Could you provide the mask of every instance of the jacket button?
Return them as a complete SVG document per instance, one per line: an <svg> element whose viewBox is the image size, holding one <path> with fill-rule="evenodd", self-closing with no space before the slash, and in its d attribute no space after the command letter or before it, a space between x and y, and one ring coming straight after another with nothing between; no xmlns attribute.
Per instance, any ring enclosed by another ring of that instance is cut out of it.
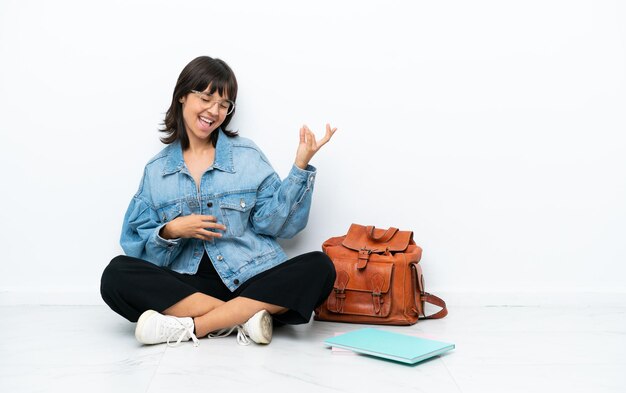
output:
<svg viewBox="0 0 626 393"><path fill-rule="evenodd" d="M223 259L222 255L218 255L217 258L218 261L222 261Z"/></svg>
<svg viewBox="0 0 626 393"><path fill-rule="evenodd" d="M236 279L233 281L235 285L238 285L239 284L239 280L237 279Z"/></svg>
<svg viewBox="0 0 626 393"><path fill-rule="evenodd" d="M212 202L208 202L207 204L207 208L208 206L209 208L213 206L213 203Z"/></svg>

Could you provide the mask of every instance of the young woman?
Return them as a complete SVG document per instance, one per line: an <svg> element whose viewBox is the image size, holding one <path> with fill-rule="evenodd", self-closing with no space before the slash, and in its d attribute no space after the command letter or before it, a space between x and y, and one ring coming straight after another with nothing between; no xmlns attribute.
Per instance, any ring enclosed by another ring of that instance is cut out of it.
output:
<svg viewBox="0 0 626 393"><path fill-rule="evenodd" d="M288 259L275 238L291 238L303 229L308 219L316 170L309 162L319 149L330 140L336 130L327 125L325 137L318 141L307 126L302 127L294 164L287 178L281 181L263 154L254 143L226 129L236 108L237 83L234 73L224 61L207 57L197 57L182 70L174 90L171 105L165 117L162 142L168 145L147 163L140 185L125 214L120 244L127 255L115 257L102 273L101 294L105 302L116 312L132 322L136 322L135 337L143 344L180 342L192 339L197 346L199 337L228 335L237 329L239 343L246 344L251 340L262 345L271 342L273 321L286 324L307 324L314 308L325 300L334 285L335 273L332 262L322 252L312 252Z"/></svg>

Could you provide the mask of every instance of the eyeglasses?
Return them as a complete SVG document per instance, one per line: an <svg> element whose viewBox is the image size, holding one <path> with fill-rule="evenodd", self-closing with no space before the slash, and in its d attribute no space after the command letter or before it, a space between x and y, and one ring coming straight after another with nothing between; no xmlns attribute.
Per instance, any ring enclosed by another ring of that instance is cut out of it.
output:
<svg viewBox="0 0 626 393"><path fill-rule="evenodd" d="M234 111L235 107L235 102L227 99L225 100L218 100L206 93L195 90L191 90L191 92L197 95L204 103L208 105L209 109L211 107L216 103L218 103L218 107L220 112L225 112L227 116Z"/></svg>

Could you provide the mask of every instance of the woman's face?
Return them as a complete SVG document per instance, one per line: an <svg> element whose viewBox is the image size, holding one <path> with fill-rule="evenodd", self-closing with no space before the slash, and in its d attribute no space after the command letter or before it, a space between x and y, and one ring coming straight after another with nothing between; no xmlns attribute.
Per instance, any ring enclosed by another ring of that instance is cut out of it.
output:
<svg viewBox="0 0 626 393"><path fill-rule="evenodd" d="M183 118L187 134L190 140L192 139L207 140L213 131L217 129L224 121L228 112L227 107L227 97L223 97L218 94L217 90L211 95L208 93L210 85L204 92L191 92L181 99L183 110Z"/></svg>

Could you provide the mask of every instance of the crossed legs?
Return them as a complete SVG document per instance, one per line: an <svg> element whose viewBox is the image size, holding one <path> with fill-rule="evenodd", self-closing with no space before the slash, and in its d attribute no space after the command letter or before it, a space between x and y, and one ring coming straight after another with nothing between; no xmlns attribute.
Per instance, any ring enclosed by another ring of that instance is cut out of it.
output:
<svg viewBox="0 0 626 393"><path fill-rule="evenodd" d="M295 312L289 323L306 323L313 306L325 298L331 290L335 279L334 265L322 252L312 252L295 257L255 278L260 287L253 289L252 284L244 290L240 296L232 298L232 293L221 281L217 275L188 275L175 272L140 259L126 256L115 257L105 269L101 281L101 292L103 300L117 313L132 322L136 322L146 310L155 310L164 315L193 318L196 336L203 337L212 332L241 325L263 309L274 315L285 313L291 309ZM211 288L211 295L201 292L199 288ZM287 300L282 298L295 293L299 294L297 298L292 295ZM232 299L226 301L219 299Z"/></svg>
<svg viewBox="0 0 626 393"><path fill-rule="evenodd" d="M196 336L201 337L205 337L211 332L245 323L249 319L256 313L262 310L266 310L271 314L281 314L289 310L283 307L240 296L226 302L199 292L190 295L163 311L163 314L178 317L192 317L194 320Z"/></svg>

